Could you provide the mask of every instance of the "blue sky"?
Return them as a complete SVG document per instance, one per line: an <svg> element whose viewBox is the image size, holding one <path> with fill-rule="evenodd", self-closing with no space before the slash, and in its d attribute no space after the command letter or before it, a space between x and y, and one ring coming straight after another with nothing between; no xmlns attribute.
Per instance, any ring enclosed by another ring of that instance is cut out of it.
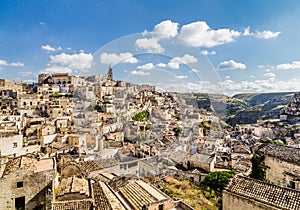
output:
<svg viewBox="0 0 300 210"><path fill-rule="evenodd" d="M88 1L66 0L41 1L3 0L0 5L0 77L16 81L33 82L38 74L44 72L53 73L62 71L74 74L84 74L105 73L109 64L114 66L116 79L124 79L135 82L145 82L157 85L166 90L187 91L210 91L222 89L224 93L231 95L241 92L257 92L300 91L300 28L297 23L300 18L300 2L296 0L283 1L275 0L246 0L242 1L228 0L197 0L193 1L155 0L150 1L126 0L92 0ZM182 39L189 43L181 43Z"/></svg>

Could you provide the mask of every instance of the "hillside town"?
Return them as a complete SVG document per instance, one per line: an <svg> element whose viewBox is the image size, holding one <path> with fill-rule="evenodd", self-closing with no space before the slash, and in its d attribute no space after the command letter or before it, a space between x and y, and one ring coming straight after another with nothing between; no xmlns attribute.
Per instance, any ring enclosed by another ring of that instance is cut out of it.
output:
<svg viewBox="0 0 300 210"><path fill-rule="evenodd" d="M55 210L66 209L109 209L164 210L175 209L182 210L195 209L192 205L180 199L174 199L158 184L151 181L155 176L159 181L169 177L179 177L199 186L209 173L224 171L234 171L235 175L223 191L222 202L222 209L300 209L299 191L300 163L300 131L298 123L300 116L300 94L295 94L278 119L263 120L252 124L238 124L231 126L227 124L214 112L188 103L181 95L174 92L158 92L154 86L128 83L124 81L114 80L112 67L108 67L107 75L76 76L65 73L38 75L38 83L28 84L1 79L0 84L0 199L0 209L51 209Z"/></svg>

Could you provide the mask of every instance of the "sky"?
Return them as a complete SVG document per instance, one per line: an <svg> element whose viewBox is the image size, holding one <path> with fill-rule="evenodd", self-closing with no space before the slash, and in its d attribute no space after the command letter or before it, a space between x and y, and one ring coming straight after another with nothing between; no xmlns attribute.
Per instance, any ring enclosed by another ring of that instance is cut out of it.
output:
<svg viewBox="0 0 300 210"><path fill-rule="evenodd" d="M41 73L56 73L65 72L75 75L82 75L105 74L109 65L113 67L115 79L123 80L137 83L147 83L158 86L161 90L185 92L216 92L231 95L248 92L300 91L300 29L298 22L300 18L300 1L294 0L245 0L241 1L231 0L150 0L92 0L88 1L72 0L35 1L29 0L2 0L0 6L0 78L30 83L37 81L37 75Z"/></svg>

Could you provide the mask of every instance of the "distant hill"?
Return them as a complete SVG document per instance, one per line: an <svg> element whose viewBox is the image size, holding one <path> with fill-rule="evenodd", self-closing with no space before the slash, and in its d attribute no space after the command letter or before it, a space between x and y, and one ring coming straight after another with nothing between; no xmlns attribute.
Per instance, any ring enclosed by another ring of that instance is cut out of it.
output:
<svg viewBox="0 0 300 210"><path fill-rule="evenodd" d="M277 93L249 93L237 94L232 97L235 98L236 98L241 100L245 102L250 106L254 106L258 105L263 104L275 98L289 96L289 95L291 96L296 92L279 92Z"/></svg>
<svg viewBox="0 0 300 210"><path fill-rule="evenodd" d="M210 95L201 93L187 96L187 102L192 102L192 100L195 105L195 100L199 108L210 109L210 102L214 100L214 109L217 113L221 110L227 109L220 115L229 125L242 124L254 123L260 119L271 119L278 118L280 113L283 111L284 106L288 104L295 92L280 92L278 93L250 93L238 94L231 97L224 95L219 94L215 95L215 94Z"/></svg>

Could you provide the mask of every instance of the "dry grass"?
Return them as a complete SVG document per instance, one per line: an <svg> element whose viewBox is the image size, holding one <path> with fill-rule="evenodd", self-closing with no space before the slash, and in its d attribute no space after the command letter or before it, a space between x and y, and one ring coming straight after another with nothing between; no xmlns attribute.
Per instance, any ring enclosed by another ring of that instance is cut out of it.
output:
<svg viewBox="0 0 300 210"><path fill-rule="evenodd" d="M163 186L163 191L173 199L176 200L182 200L190 205L197 210L205 210L203 209L217 210L218 208L216 204L218 203L219 199L214 194L214 192L210 192L204 191L199 188L192 183L188 180L181 180L178 178L171 177L167 177L164 181L165 181L164 188Z"/></svg>

